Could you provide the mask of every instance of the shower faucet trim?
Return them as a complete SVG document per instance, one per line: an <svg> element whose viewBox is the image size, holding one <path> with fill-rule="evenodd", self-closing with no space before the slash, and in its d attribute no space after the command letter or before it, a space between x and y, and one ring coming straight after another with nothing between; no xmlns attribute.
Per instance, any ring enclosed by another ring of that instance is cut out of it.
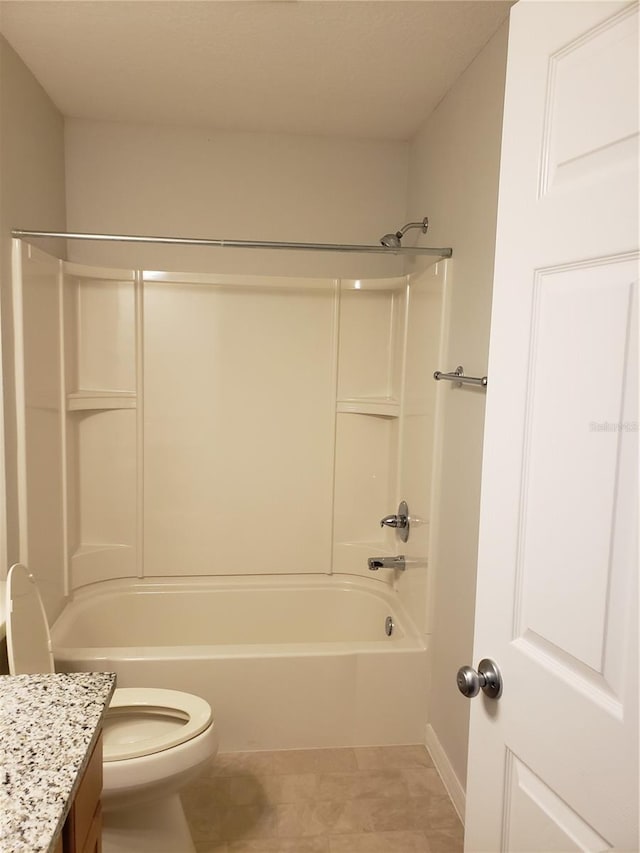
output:
<svg viewBox="0 0 640 853"><path fill-rule="evenodd" d="M409 509L407 504L404 500L399 503L397 514L385 516L380 522L380 527L388 526L396 529L402 542L407 542L409 537L410 529L410 522Z"/></svg>

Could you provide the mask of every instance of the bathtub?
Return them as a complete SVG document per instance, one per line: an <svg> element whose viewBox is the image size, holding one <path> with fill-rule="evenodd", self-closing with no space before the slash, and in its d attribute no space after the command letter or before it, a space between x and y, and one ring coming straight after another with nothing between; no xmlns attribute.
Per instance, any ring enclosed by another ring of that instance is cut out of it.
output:
<svg viewBox="0 0 640 853"><path fill-rule="evenodd" d="M79 590L53 625L52 636L56 666L59 671L116 671L118 687L142 686L171 688L201 695L211 704L219 730L221 751L424 743L426 715L427 645L404 611L396 594L378 581L340 576L301 576L265 579L247 576L210 579L151 579L102 582ZM394 621L391 637L384 630L388 616Z"/></svg>

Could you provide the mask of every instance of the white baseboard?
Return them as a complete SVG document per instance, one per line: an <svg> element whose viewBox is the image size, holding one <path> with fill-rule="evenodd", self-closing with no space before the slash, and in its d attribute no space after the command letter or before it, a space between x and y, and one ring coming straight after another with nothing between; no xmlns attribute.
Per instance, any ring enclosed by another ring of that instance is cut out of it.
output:
<svg viewBox="0 0 640 853"><path fill-rule="evenodd" d="M444 785L463 824L465 815L466 799L465 791L452 766L447 755L431 725L427 723L425 737L425 745L432 758L435 768L440 776Z"/></svg>

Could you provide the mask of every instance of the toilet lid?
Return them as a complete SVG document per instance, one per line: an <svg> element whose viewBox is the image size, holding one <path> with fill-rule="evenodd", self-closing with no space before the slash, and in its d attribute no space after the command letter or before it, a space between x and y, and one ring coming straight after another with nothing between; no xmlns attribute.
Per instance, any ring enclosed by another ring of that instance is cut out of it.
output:
<svg viewBox="0 0 640 853"><path fill-rule="evenodd" d="M50 673L55 672L50 633L45 610L34 577L23 564L17 563L11 567L7 576L6 597L7 620L6 624L7 638L7 650L10 675Z"/></svg>
<svg viewBox="0 0 640 853"><path fill-rule="evenodd" d="M107 710L103 747L103 761L108 762L134 758L164 751L195 738L211 724L213 719L210 705L201 697L175 690L150 688L117 688ZM136 727L135 723L144 722L145 715L156 719L164 717L177 723L158 735ZM108 724L122 714L122 723L114 731ZM127 719L131 719L132 725L129 730Z"/></svg>

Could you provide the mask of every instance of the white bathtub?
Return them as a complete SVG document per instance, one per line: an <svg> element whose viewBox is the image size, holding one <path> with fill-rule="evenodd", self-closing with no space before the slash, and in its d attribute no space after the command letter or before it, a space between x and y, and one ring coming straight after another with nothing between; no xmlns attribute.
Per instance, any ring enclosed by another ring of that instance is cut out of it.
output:
<svg viewBox="0 0 640 853"><path fill-rule="evenodd" d="M427 648L394 594L374 580L315 575L280 578L159 579L140 581L111 581L81 589L51 629L57 668L62 671L112 670L118 674L118 686L154 686L189 691L205 697L213 707L223 751L414 743L423 742L426 717ZM385 631L385 619L391 615L395 626L390 638Z"/></svg>

